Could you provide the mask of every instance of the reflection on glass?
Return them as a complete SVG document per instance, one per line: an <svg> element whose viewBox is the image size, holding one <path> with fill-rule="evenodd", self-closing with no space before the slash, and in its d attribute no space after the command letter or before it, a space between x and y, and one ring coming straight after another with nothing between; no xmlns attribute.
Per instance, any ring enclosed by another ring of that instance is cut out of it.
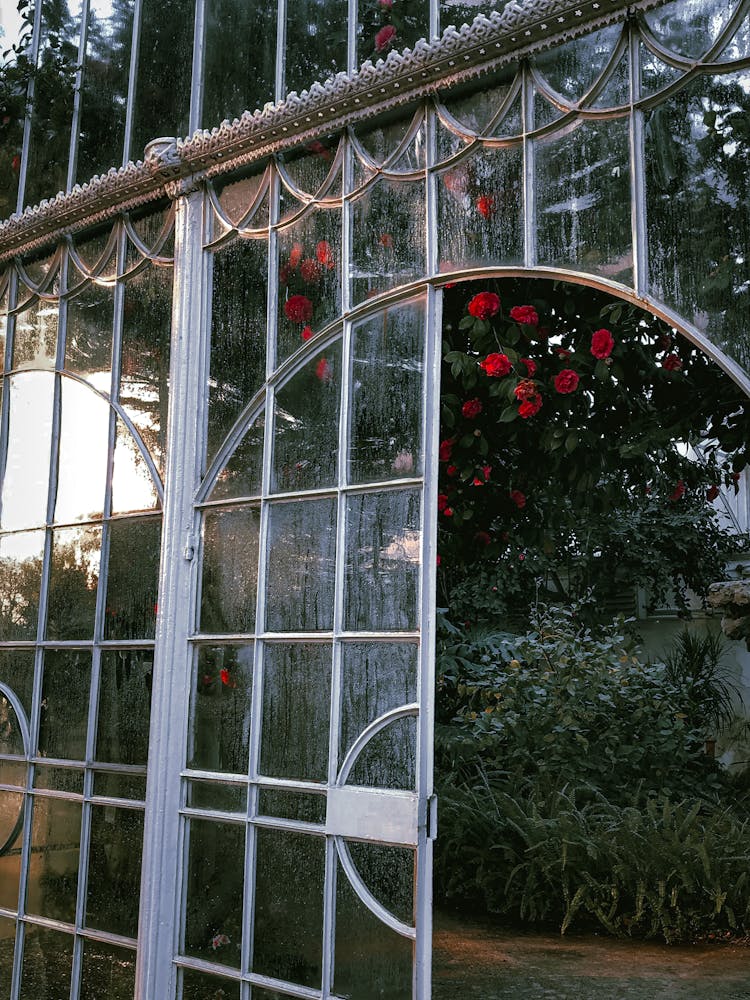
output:
<svg viewBox="0 0 750 1000"><path fill-rule="evenodd" d="M217 823L192 819L189 822L189 846L186 882L185 940L184 945L185 954L220 964L239 968L241 955L243 882L245 847L245 824Z"/></svg>
<svg viewBox="0 0 750 1000"><path fill-rule="evenodd" d="M0 784L9 785L25 789L27 780L27 768L25 764L6 760L0 760ZM8 704L1 694L0 696L0 723L7 734L6 740L11 746L15 742L12 738L13 734L13 728L17 725L13 717L9 724ZM7 827L7 821L4 825L5 833L0 828L0 850L3 844L6 843L13 826ZM4 753L13 751L0 750ZM6 822L9 817L5 814Z"/></svg>
<svg viewBox="0 0 750 1000"><path fill-rule="evenodd" d="M94 776L94 795L106 797L144 801L146 789L146 774L140 775L115 773L109 772L97 772Z"/></svg>
<svg viewBox="0 0 750 1000"><path fill-rule="evenodd" d="M219 474L209 497L212 500L254 496L261 492L264 431L264 417L262 413L248 429L228 461Z"/></svg>
<svg viewBox="0 0 750 1000"><path fill-rule="evenodd" d="M263 712L260 772L266 776L318 781L324 781L327 774L332 650L328 643L313 644L267 644L265 648L263 676Z"/></svg>
<svg viewBox="0 0 750 1000"><path fill-rule="evenodd" d="M89 282L78 295L68 300L65 346L65 368L84 377L99 390L106 393L110 392L112 330L114 307L114 288ZM108 238L109 232L103 234L104 241Z"/></svg>
<svg viewBox="0 0 750 1000"><path fill-rule="evenodd" d="M135 951L93 941L85 941L81 977L80 1000L132 1000L135 990Z"/></svg>
<svg viewBox="0 0 750 1000"><path fill-rule="evenodd" d="M204 516L202 583L201 598L200 631L210 633L252 633L255 624L260 518L260 510L252 505L215 513L208 510Z"/></svg>
<svg viewBox="0 0 750 1000"><path fill-rule="evenodd" d="M337 473L341 354L340 342L328 347L325 353L314 357L275 395L274 456L272 474L272 490L278 492L290 492L335 485Z"/></svg>
<svg viewBox="0 0 750 1000"><path fill-rule="evenodd" d="M327 0L326 4L315 0L296 0L288 9L286 28L286 73L283 92L299 91L310 86L313 81L323 81L334 74L347 71L348 11L348 0Z"/></svg>
<svg viewBox="0 0 750 1000"><path fill-rule="evenodd" d="M159 501L152 475L136 440L120 419L117 420L112 481L112 514L151 509L158 507Z"/></svg>
<svg viewBox="0 0 750 1000"><path fill-rule="evenodd" d="M321 989L324 856L324 838L260 829L257 833L257 854L253 972L317 989Z"/></svg>
<svg viewBox="0 0 750 1000"><path fill-rule="evenodd" d="M655 11L650 11L645 14L646 21L659 42L666 48L678 54L696 59L707 51L732 13L738 5L736 0L674 0Z"/></svg>
<svg viewBox="0 0 750 1000"><path fill-rule="evenodd" d="M429 37L429 5L420 0L401 0L396 11L389 4L373 3L360 3L358 8L359 20L357 28L357 63L360 64L367 59L384 58L391 49L401 51L407 47L412 47L418 39Z"/></svg>
<svg viewBox="0 0 750 1000"><path fill-rule="evenodd" d="M36 639L37 631L42 564L45 539L43 530L0 536L0 640L21 639ZM8 683L15 687L16 679L11 673ZM27 679L25 675L20 675L21 684ZM0 658L0 671L2 671L2 662Z"/></svg>
<svg viewBox="0 0 750 1000"><path fill-rule="evenodd" d="M26 925L23 959L21 988L18 1000L69 1000L74 941L74 936L32 925Z"/></svg>
<svg viewBox="0 0 750 1000"><path fill-rule="evenodd" d="M269 631L312 630L332 629L333 622L333 596L335 568L336 522L336 502L334 497L298 502L272 504L269 509L269 547L266 610L266 626Z"/></svg>
<svg viewBox="0 0 750 1000"><path fill-rule="evenodd" d="M34 654L32 650L0 649L0 681L12 689L21 702L28 720L31 713L31 702L34 672Z"/></svg>
<svg viewBox="0 0 750 1000"><path fill-rule="evenodd" d="M123 650L103 650L101 654L101 665L96 748L96 760L131 765L141 764L145 766L147 759L153 663L154 651Z"/></svg>
<svg viewBox="0 0 750 1000"><path fill-rule="evenodd" d="M539 54L534 57L534 65L553 90L571 102L579 101L589 90L605 67L613 52L623 30L621 25L614 25L587 34L575 41L556 46Z"/></svg>
<svg viewBox="0 0 750 1000"><path fill-rule="evenodd" d="M518 72L518 64L511 64L493 73L490 83L483 81L481 88L472 93L453 96L448 92L441 94L440 98L447 110L460 124L463 132L478 135L484 133L507 99ZM439 156L441 160L459 151L466 144L445 127L440 127L438 134L438 144ZM516 130L509 124L498 123L490 131L495 135L513 135L521 132L520 122Z"/></svg>
<svg viewBox="0 0 750 1000"><path fill-rule="evenodd" d="M416 491L397 491L380 494L351 495L347 500L347 551L345 617L347 630L402 630L416 628L420 546L420 498Z"/></svg>
<svg viewBox="0 0 750 1000"><path fill-rule="evenodd" d="M109 549L104 634L105 639L138 639L153 638L157 609L158 579L161 533L161 518L133 518L113 520L109 522Z"/></svg>
<svg viewBox="0 0 750 1000"><path fill-rule="evenodd" d="M42 372L29 373L8 378L9 398L8 452L2 491L2 529L9 530L44 525L46 520L52 425L54 375Z"/></svg>
<svg viewBox="0 0 750 1000"><path fill-rule="evenodd" d="M292 186L310 197L338 197L341 193L341 175L339 169L334 176L330 176L340 140L337 135L310 142L303 146L278 154L277 160L282 166L282 172L291 182ZM286 219L299 212L303 206L283 182L280 187L280 219ZM313 213L299 224L307 229L307 235L312 238L316 225L326 225L322 218L316 220ZM279 233L291 247L293 231L283 230ZM334 232L334 246L339 246L341 236ZM286 254L283 250L281 255L282 263ZM340 231L340 214L338 225Z"/></svg>
<svg viewBox="0 0 750 1000"><path fill-rule="evenodd" d="M86 651L66 650L45 650L38 746L39 754L47 757L82 761L86 759L86 743L91 665L91 653Z"/></svg>
<svg viewBox="0 0 750 1000"><path fill-rule="evenodd" d="M58 529L54 531L49 585L46 635L48 639L89 639L93 637L101 542L101 526L83 526L79 528Z"/></svg>
<svg viewBox="0 0 750 1000"><path fill-rule="evenodd" d="M199 647L192 707L192 714L190 766L202 770L231 773L244 773L248 772L254 646L250 645Z"/></svg>
<svg viewBox="0 0 750 1000"><path fill-rule="evenodd" d="M402 922L408 925L414 925L415 853L412 849L371 843L346 841L353 862L361 878L374 897Z"/></svg>
<svg viewBox="0 0 750 1000"><path fill-rule="evenodd" d="M0 794L0 866L0 906L13 911L17 910L21 864L21 842L24 802L24 796L3 790ZM2 981L2 972L0 968L0 984Z"/></svg>
<svg viewBox="0 0 750 1000"><path fill-rule="evenodd" d="M142 811L94 805L91 810L90 848L85 922L88 927L135 938L137 934L144 815Z"/></svg>
<svg viewBox="0 0 750 1000"><path fill-rule="evenodd" d="M93 392L85 384L64 377L61 381L61 419L57 489L55 505L55 522L65 523L102 516L107 468L109 420L110 409L108 403Z"/></svg>
<svg viewBox="0 0 750 1000"><path fill-rule="evenodd" d="M206 1000L213 997L220 998L220 1000L240 1000L240 983L212 974L196 972L191 970L184 970L183 975L182 1000ZM253 989L254 997L259 995L254 987Z"/></svg>
<svg viewBox="0 0 750 1000"><path fill-rule="evenodd" d="M348 777L348 784L383 788L416 790L416 761L417 733L416 720L413 716L393 721L369 741L358 757Z"/></svg>
<svg viewBox="0 0 750 1000"><path fill-rule="evenodd" d="M41 765L37 764L34 769L34 788L69 792L75 794L83 794L84 768L67 768Z"/></svg>
<svg viewBox="0 0 750 1000"><path fill-rule="evenodd" d="M35 795L33 805L32 842L33 861L29 879L26 909L33 914L71 923L75 921L81 831L82 803Z"/></svg>
<svg viewBox="0 0 750 1000"><path fill-rule="evenodd" d="M352 423L349 459L351 482L386 480L420 475L422 467L421 426L422 370L424 346L424 303L413 303L388 310L357 326L353 338L352 400Z"/></svg>
<svg viewBox="0 0 750 1000"><path fill-rule="evenodd" d="M386 160L391 157L406 138L413 126L413 116L409 115L391 123L374 127L367 123L355 129L358 142L363 146L367 154L379 165L383 165ZM388 164L388 169L403 172L411 172L424 168L426 149L423 110L419 109L419 125L396 159Z"/></svg>

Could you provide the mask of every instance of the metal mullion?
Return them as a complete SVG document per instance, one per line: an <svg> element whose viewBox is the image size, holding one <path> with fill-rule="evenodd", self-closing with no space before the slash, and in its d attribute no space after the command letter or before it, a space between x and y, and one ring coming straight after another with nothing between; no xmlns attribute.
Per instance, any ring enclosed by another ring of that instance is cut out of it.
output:
<svg viewBox="0 0 750 1000"><path fill-rule="evenodd" d="M24 204L31 132L31 122L33 114L35 83L33 72L27 88L27 99L25 111L23 136L17 200L17 212L21 212ZM43 4L37 2L34 13L34 24L32 30L31 51L29 55L30 64L36 69L39 55L41 32Z"/></svg>
<svg viewBox="0 0 750 1000"><path fill-rule="evenodd" d="M646 204L644 111L637 107L641 94L640 34L631 18L628 22L628 56L630 95L629 152L630 166L631 216L633 265L633 286L637 295L642 296L648 292L648 262Z"/></svg>
<svg viewBox="0 0 750 1000"><path fill-rule="evenodd" d="M5 351L3 361L3 385L2 400L0 412L0 520L2 516L2 488L4 481L7 459L9 438L10 382L6 373L11 369L16 317L10 314L11 307L15 305L17 289L18 276L15 268L10 268L8 284L6 289L8 314L7 319Z"/></svg>
<svg viewBox="0 0 750 1000"><path fill-rule="evenodd" d="M79 863L75 917L75 927L76 931L84 925L88 877L88 869L91 823L91 803L84 800L82 806L79 851ZM77 1000L79 991L83 958L83 941L77 932L74 936L73 958L71 974L70 1000ZM85 772L84 777L84 792L86 788L86 782L88 777L91 784L90 772Z"/></svg>
<svg viewBox="0 0 750 1000"><path fill-rule="evenodd" d="M522 104L523 152L523 192L524 264L526 268L534 267L536 263L536 197L535 186L534 141L529 134L534 129L533 90L533 81L530 75L528 61L524 61L522 68L522 81L521 86Z"/></svg>
<svg viewBox="0 0 750 1000"><path fill-rule="evenodd" d="M144 0L135 0L135 6L133 19L128 82L128 94L127 98L123 147L123 155L122 164L126 164L131 157L131 142L138 68L140 43L140 33L142 17L142 8Z"/></svg>
<svg viewBox="0 0 750 1000"><path fill-rule="evenodd" d="M439 38L441 30L440 19L440 0L429 0L429 34L431 39L435 39Z"/></svg>
<svg viewBox="0 0 750 1000"><path fill-rule="evenodd" d="M135 939L125 936L89 928L84 928L79 931L82 938L109 944L135 951L137 947Z"/></svg>
<svg viewBox="0 0 750 1000"><path fill-rule="evenodd" d="M78 136L81 115L82 93L82 88L84 80L84 69L88 36L88 28L90 0L82 0L81 9L80 31L78 51L78 62L73 94L73 106L71 118L71 125L66 190L70 191L75 183L77 164Z"/></svg>
<svg viewBox="0 0 750 1000"><path fill-rule="evenodd" d="M278 0L277 17L277 28L275 74L275 102L281 101L284 97L286 34L286 0Z"/></svg>
<svg viewBox="0 0 750 1000"><path fill-rule="evenodd" d="M424 107L426 138L425 203L426 223L426 261L427 273L430 277L439 273L437 174L432 165L439 159L437 155L437 116L433 102L426 102Z"/></svg>
<svg viewBox="0 0 750 1000"><path fill-rule="evenodd" d="M358 0L349 0L348 5L347 38L347 73L351 74L356 71L358 63L357 40L358 8Z"/></svg>
<svg viewBox="0 0 750 1000"><path fill-rule="evenodd" d="M201 127L203 99L206 19L206 0L195 0L195 16L193 42L193 50L188 135L192 134Z"/></svg>
<svg viewBox="0 0 750 1000"><path fill-rule="evenodd" d="M137 799L126 799L110 796L92 794L92 795L86 798L86 801L94 805L104 806L143 812L145 811L145 800Z"/></svg>

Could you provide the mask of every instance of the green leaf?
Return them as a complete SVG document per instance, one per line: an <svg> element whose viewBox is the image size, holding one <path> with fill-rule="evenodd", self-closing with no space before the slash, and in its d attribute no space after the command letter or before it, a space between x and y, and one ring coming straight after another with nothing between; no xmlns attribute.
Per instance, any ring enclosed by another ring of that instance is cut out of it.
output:
<svg viewBox="0 0 750 1000"><path fill-rule="evenodd" d="M567 453L572 453L578 445L579 441L579 437L577 431L573 430L570 431L565 439L565 449Z"/></svg>
<svg viewBox="0 0 750 1000"><path fill-rule="evenodd" d="M500 422L505 423L514 421L518 416L518 410L515 405L511 404L502 411L500 418Z"/></svg>
<svg viewBox="0 0 750 1000"><path fill-rule="evenodd" d="M597 360L594 371L595 377L602 381L606 381L609 379L610 369L604 360Z"/></svg>
<svg viewBox="0 0 750 1000"><path fill-rule="evenodd" d="M460 330L465 330L469 329L473 327L475 322L474 317L470 316L464 316L460 321L458 325Z"/></svg>

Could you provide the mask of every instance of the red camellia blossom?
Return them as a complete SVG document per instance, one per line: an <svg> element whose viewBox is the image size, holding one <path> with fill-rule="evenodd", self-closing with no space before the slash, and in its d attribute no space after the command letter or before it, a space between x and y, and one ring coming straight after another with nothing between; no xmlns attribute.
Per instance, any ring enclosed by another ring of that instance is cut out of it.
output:
<svg viewBox="0 0 750 1000"><path fill-rule="evenodd" d="M331 366L325 357L322 357L317 363L315 371L316 377L321 381L327 382L332 380L332 370Z"/></svg>
<svg viewBox="0 0 750 1000"><path fill-rule="evenodd" d="M555 348L555 352L560 359L564 360L570 357L572 352L570 350L563 348L559 347Z"/></svg>
<svg viewBox="0 0 750 1000"><path fill-rule="evenodd" d="M536 382L530 379L524 379L519 381L514 390L514 394L519 401L523 401L533 395L538 394L538 388Z"/></svg>
<svg viewBox="0 0 750 1000"><path fill-rule="evenodd" d="M537 370L537 364L533 359L529 358L521 358L520 361L521 364L525 365L529 377L533 377Z"/></svg>
<svg viewBox="0 0 750 1000"><path fill-rule="evenodd" d="M669 498L670 501L675 502L681 499L685 493L685 483L680 479L677 483L673 492Z"/></svg>
<svg viewBox="0 0 750 1000"><path fill-rule="evenodd" d="M489 480L492 470L492 466L488 465L484 465L482 468L482 472L486 481L490 481Z"/></svg>
<svg viewBox="0 0 750 1000"><path fill-rule="evenodd" d="M683 367L683 363L680 357L675 354L669 354L664 359L662 363L663 368L669 371L681 371Z"/></svg>
<svg viewBox="0 0 750 1000"><path fill-rule="evenodd" d="M706 492L706 500L711 503L718 497L720 490L716 484L712 484Z"/></svg>
<svg viewBox="0 0 750 1000"><path fill-rule="evenodd" d="M541 395L537 393L524 400L519 406L518 413L521 418L527 419L537 414L542 407L543 402Z"/></svg>
<svg viewBox="0 0 750 1000"><path fill-rule="evenodd" d="M554 386L556 391L561 394L569 394L573 392L577 389L579 382L579 377L577 373L570 369L563 369L556 377L554 381Z"/></svg>
<svg viewBox="0 0 750 1000"><path fill-rule="evenodd" d="M318 263L329 270L333 270L335 267L335 263L331 247L327 241L323 240L324 241L319 241L316 247L316 259Z"/></svg>
<svg viewBox="0 0 750 1000"><path fill-rule="evenodd" d="M458 469L456 465L452 464L447 466L446 471L446 475L451 478L453 478L458 474Z"/></svg>
<svg viewBox="0 0 750 1000"><path fill-rule="evenodd" d="M514 488L509 494L511 501L517 506L519 510L525 507L527 500L526 496L520 491Z"/></svg>
<svg viewBox="0 0 750 1000"><path fill-rule="evenodd" d="M468 305L468 311L471 316L482 320L486 320L496 315L500 308L501 303L498 295L490 292L482 292L474 296Z"/></svg>
<svg viewBox="0 0 750 1000"><path fill-rule="evenodd" d="M284 312L286 317L293 322L300 323L306 323L312 318L313 304L308 297L298 294L290 297L284 304Z"/></svg>
<svg viewBox="0 0 750 1000"><path fill-rule="evenodd" d="M448 505L448 498L446 494L440 493L437 498L437 507L439 513L443 513Z"/></svg>
<svg viewBox="0 0 750 1000"><path fill-rule="evenodd" d="M487 356L483 361L479 363L479 367L484 370L487 375L491 377L502 377L507 375L512 369L512 365L507 355L499 353L494 353Z"/></svg>
<svg viewBox="0 0 750 1000"><path fill-rule="evenodd" d="M220 671L220 678L223 685L233 688L236 688L236 682L233 681L229 670L223 667Z"/></svg>
<svg viewBox="0 0 750 1000"><path fill-rule="evenodd" d="M445 517L452 517L454 513L453 509L450 507L446 507L443 513Z"/></svg>
<svg viewBox="0 0 750 1000"><path fill-rule="evenodd" d="M311 339L314 334L312 328L307 324L301 331L301 338L305 341Z"/></svg>
<svg viewBox="0 0 750 1000"><path fill-rule="evenodd" d="M320 267L316 260L307 257L300 265L300 273L304 281L309 283L317 281L319 279L321 272Z"/></svg>
<svg viewBox="0 0 750 1000"><path fill-rule="evenodd" d="M478 212L485 219L491 218L495 212L495 200L494 196L488 195L483 195L478 198L476 202L476 207Z"/></svg>
<svg viewBox="0 0 750 1000"><path fill-rule="evenodd" d="M481 413L483 408L481 402L478 398L474 398L465 402L462 407L462 414L465 419L474 419Z"/></svg>
<svg viewBox="0 0 750 1000"><path fill-rule="evenodd" d="M603 360L609 357L614 347L614 340L609 330L603 328L593 332L590 351L593 356L599 360Z"/></svg>
<svg viewBox="0 0 750 1000"><path fill-rule="evenodd" d="M301 243L298 242L293 245L289 255L289 265L293 271L298 267L303 257L304 249Z"/></svg>
<svg viewBox="0 0 750 1000"><path fill-rule="evenodd" d="M510 316L516 323L537 326L539 321L538 313L533 306L526 305L511 307Z"/></svg>
<svg viewBox="0 0 750 1000"><path fill-rule="evenodd" d="M375 47L377 52L383 52L393 44L397 33L396 28L392 25L386 25L378 31L375 37Z"/></svg>
<svg viewBox="0 0 750 1000"><path fill-rule="evenodd" d="M446 462L450 460L452 453L452 448L454 443L454 439L446 439L441 441L439 447L439 461Z"/></svg>

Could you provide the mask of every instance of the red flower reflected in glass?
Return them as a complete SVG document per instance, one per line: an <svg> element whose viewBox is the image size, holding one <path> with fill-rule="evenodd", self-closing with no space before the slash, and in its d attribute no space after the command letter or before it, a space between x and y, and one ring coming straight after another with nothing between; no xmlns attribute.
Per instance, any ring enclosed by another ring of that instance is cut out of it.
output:
<svg viewBox="0 0 750 1000"><path fill-rule="evenodd" d="M284 304L284 312L286 317L293 322L300 323L306 323L312 318L313 304L308 297L298 294L290 297Z"/></svg>
<svg viewBox="0 0 750 1000"><path fill-rule="evenodd" d="M397 34L396 29L393 25L386 25L378 31L375 37L375 48L377 52L383 52L393 45Z"/></svg>
<svg viewBox="0 0 750 1000"><path fill-rule="evenodd" d="M509 496L512 502L517 506L519 510L524 508L527 502L527 499L524 493L519 490L515 489L510 492Z"/></svg>
<svg viewBox="0 0 750 1000"><path fill-rule="evenodd" d="M495 213L496 209L496 205L494 196L488 195L481 195L476 202L476 208L479 214L486 220L490 219Z"/></svg>

